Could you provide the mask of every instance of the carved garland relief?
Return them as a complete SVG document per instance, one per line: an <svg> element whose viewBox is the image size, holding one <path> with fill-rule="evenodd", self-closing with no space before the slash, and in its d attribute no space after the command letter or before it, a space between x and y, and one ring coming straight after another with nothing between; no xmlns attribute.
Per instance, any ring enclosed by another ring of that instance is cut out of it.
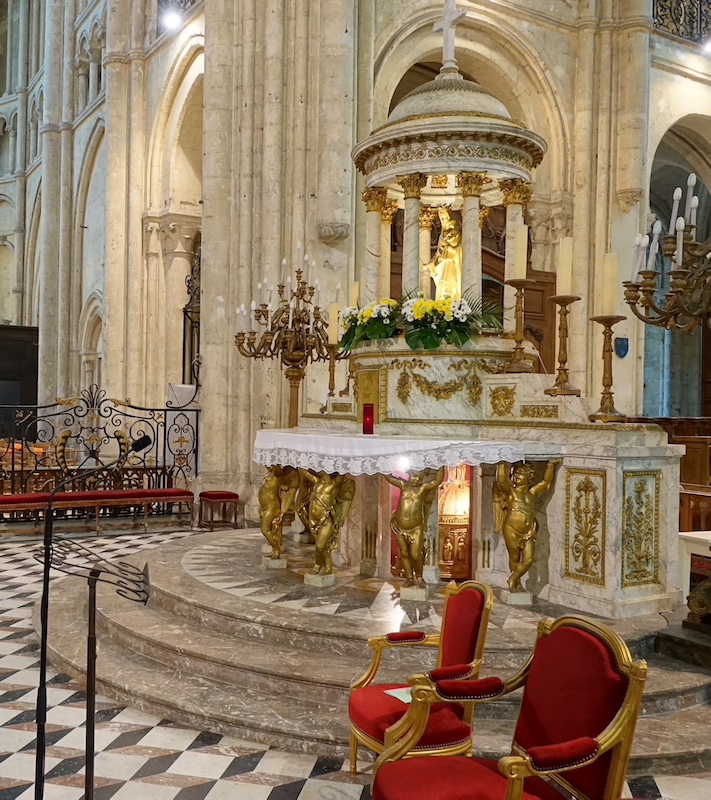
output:
<svg viewBox="0 0 711 800"><path fill-rule="evenodd" d="M606 499L606 474L604 470L586 470L566 469L566 492L565 505L566 511L565 534L565 577L584 582L604 586L605 582Z"/></svg>
<svg viewBox="0 0 711 800"><path fill-rule="evenodd" d="M464 391L470 403L475 406L479 403L483 389L478 370L491 374L501 374L506 362L498 362L493 359L477 359L473 361L463 359L449 366L450 370L457 372L464 370L463 374L449 381L439 382L429 379L414 369L429 369L431 365L419 358L411 359L394 359L388 368L401 370L396 391L398 399L404 404L408 403L414 386L423 394L441 401L449 399L456 393Z"/></svg>
<svg viewBox="0 0 711 800"><path fill-rule="evenodd" d="M661 471L651 472L631 472L623 474L622 549L622 588L655 584L659 583L659 502L661 478Z"/></svg>

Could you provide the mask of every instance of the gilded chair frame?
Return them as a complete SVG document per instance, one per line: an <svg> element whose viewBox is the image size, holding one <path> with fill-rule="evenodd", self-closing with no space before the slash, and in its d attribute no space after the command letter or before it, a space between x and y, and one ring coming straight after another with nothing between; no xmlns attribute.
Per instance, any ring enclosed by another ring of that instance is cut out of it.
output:
<svg viewBox="0 0 711 800"><path fill-rule="evenodd" d="M412 688L412 701L406 713L386 731L384 743L377 741L356 727L349 719L350 739L350 773L356 774L359 743L379 754L396 745L402 736L418 730L420 734L411 743L407 750L413 749L426 728L431 702L442 702L428 699L430 694L419 692L419 688L429 688L434 690L435 684L427 673L409 677L408 682ZM491 586L470 579L459 584L452 580L445 588L445 609L441 626L445 625L448 599L465 591L474 590L479 591L484 599L481 613L480 632L477 638L473 660L467 665L468 670L460 676L467 679L477 679L481 668L482 658L494 596ZM439 648L435 669L442 668L442 638L441 633L431 634L416 642L391 642L384 636L370 638L367 643L373 650L371 664L363 675L353 681L350 687L351 692L367 687L374 681L381 665L384 651L391 648L414 647ZM418 750L411 756L428 755L449 756L469 753L472 745L471 735L466 742L448 747ZM471 728L473 721L474 702L463 702L465 713L463 719ZM399 757L412 757L407 754Z"/></svg>
<svg viewBox="0 0 711 800"><path fill-rule="evenodd" d="M549 618L539 622L536 643L561 627L577 627L593 635L605 643L614 655L619 672L628 678L627 692L620 709L606 728L594 739L598 747L594 755L573 766L545 770L536 768L525 750L514 741L511 755L503 757L498 761L499 772L509 780L504 800L521 800L524 789L524 779L532 776L547 777L578 800L591 799L573 786L560 774L591 764L604 753L613 750L608 780L603 800L617 800L621 796L637 721L641 712L644 687L648 668L645 660L634 661L628 647L621 638L605 625L577 615L566 615L555 620ZM453 700L439 694L435 683L413 687L413 702L417 698L418 712L410 716L411 728L400 732L399 737L383 750L374 767L372 785L380 768L386 764L410 756L410 752L421 736L426 726L430 705ZM476 702L492 702L525 685L535 654L536 646L519 671L503 683L503 689L494 696L477 698Z"/></svg>

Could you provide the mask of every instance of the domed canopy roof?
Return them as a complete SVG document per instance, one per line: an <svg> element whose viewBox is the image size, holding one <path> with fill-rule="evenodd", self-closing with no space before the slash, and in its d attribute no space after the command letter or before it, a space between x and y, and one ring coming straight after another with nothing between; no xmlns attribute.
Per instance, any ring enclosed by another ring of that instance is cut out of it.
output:
<svg viewBox="0 0 711 800"><path fill-rule="evenodd" d="M505 106L496 98L479 84L474 81L464 79L460 72L442 72L435 79L420 86L409 93L391 112L387 124L391 124L425 117L454 116L464 115L483 116L511 120L511 116Z"/></svg>

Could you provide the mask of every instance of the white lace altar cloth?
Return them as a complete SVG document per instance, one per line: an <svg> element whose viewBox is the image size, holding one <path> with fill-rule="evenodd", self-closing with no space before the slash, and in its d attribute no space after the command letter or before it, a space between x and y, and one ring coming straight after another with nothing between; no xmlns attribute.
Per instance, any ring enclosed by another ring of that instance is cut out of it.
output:
<svg viewBox="0 0 711 800"><path fill-rule="evenodd" d="M253 461L265 466L281 465L339 474L362 475L404 473L428 468L451 467L463 464L475 466L484 463L494 464L503 461L511 463L523 460L525 456L524 444L519 442L473 441L427 437L360 435L347 432L297 429L257 431L253 454Z"/></svg>

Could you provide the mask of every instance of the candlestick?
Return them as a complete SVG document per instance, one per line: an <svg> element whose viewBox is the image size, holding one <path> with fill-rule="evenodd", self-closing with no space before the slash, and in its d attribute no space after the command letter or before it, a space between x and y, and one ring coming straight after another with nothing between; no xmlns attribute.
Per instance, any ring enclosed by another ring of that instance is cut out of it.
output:
<svg viewBox="0 0 711 800"><path fill-rule="evenodd" d="M522 280L526 279L528 254L528 226L524 224L516 230L515 245L514 274L513 278L516 280Z"/></svg>
<svg viewBox="0 0 711 800"><path fill-rule="evenodd" d="M690 173L687 180L687 192L685 209L684 218L688 220L690 217L691 207L691 203L693 195L693 191L697 181L696 173Z"/></svg>
<svg viewBox="0 0 711 800"><path fill-rule="evenodd" d="M603 348L602 352L603 366L603 375L602 382L603 388L600 407L596 413L588 415L590 421L612 422L626 419L626 415L616 410L614 406L613 393L611 389L613 384L612 371L612 355L613 351L612 338L612 328L619 322L625 320L626 316L614 315L591 316L591 321L597 322L603 326Z"/></svg>
<svg viewBox="0 0 711 800"><path fill-rule="evenodd" d="M619 284L618 267L618 256L614 253L607 253L603 255L602 274L602 295L600 307L603 314L608 316L614 314L618 309L618 288Z"/></svg>
<svg viewBox="0 0 711 800"><path fill-rule="evenodd" d="M567 368L568 354L567 344L569 333L568 327L569 305L581 299L580 296L569 295L555 295L550 298L558 307L559 320L558 337L558 366L556 380L552 387L544 391L545 395L553 396L564 395L580 397L581 392L569 383L569 373Z"/></svg>
<svg viewBox="0 0 711 800"><path fill-rule="evenodd" d="M515 345L511 361L505 367L506 373L522 373L535 372L535 364L525 357L523 343L525 339L524 332L524 290L537 284L534 280L522 279L513 279L504 282L516 289L515 324L514 339Z"/></svg>
<svg viewBox="0 0 711 800"><path fill-rule="evenodd" d="M673 194L673 202L668 231L668 235L673 235L675 230L676 218L677 220L679 206L682 195L682 191L681 187L677 187Z"/></svg>
<svg viewBox="0 0 711 800"><path fill-rule="evenodd" d="M556 276L556 294L559 296L567 296L571 294L572 280L573 237L563 237L560 242L558 270Z"/></svg>

